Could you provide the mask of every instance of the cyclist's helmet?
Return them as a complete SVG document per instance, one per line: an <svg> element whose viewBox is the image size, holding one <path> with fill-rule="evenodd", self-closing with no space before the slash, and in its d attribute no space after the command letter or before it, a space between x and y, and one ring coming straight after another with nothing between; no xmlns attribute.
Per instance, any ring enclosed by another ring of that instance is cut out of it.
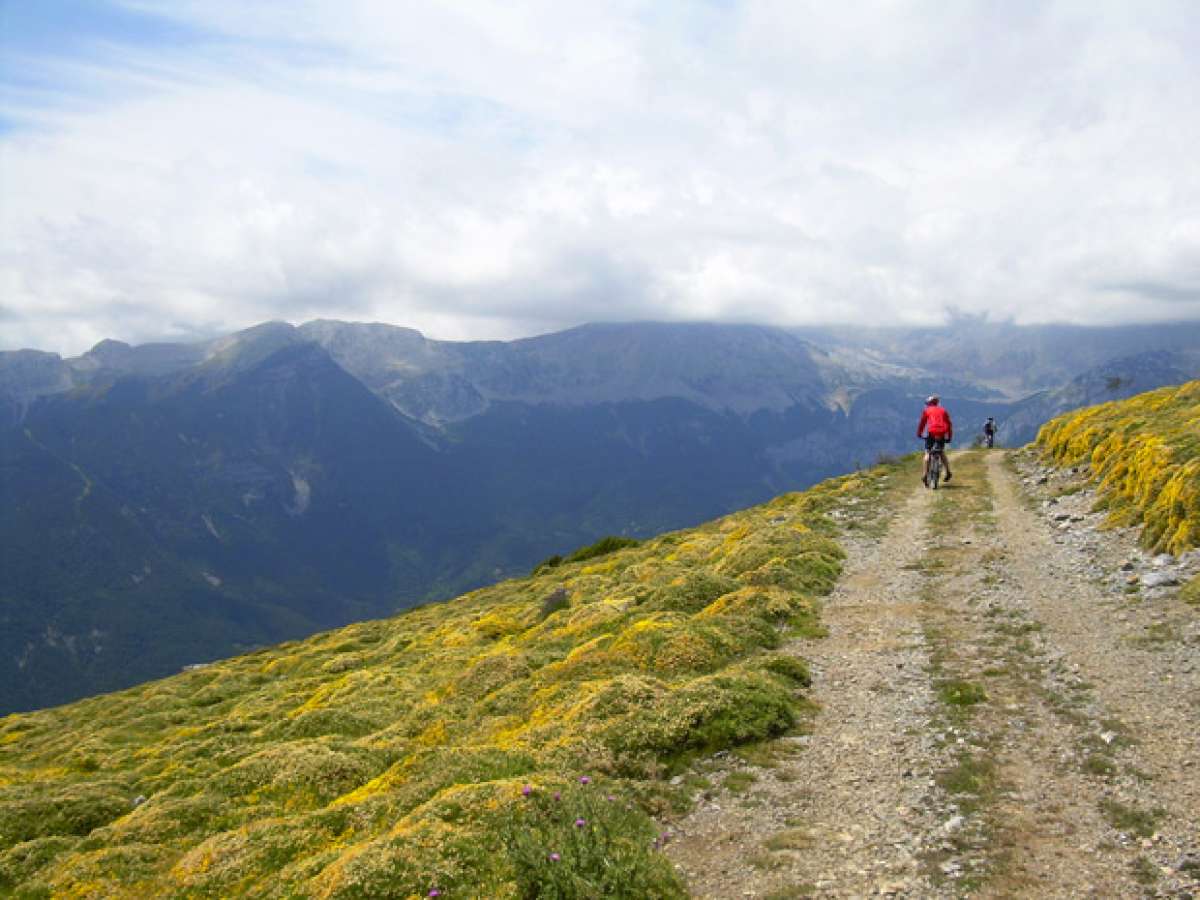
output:
<svg viewBox="0 0 1200 900"><path fill-rule="evenodd" d="M936 394L932 394L926 398L926 404L930 405L939 403L940 397Z"/></svg>
<svg viewBox="0 0 1200 900"><path fill-rule="evenodd" d="M994 421L994 417L990 416L989 416L987 420L989 423Z"/></svg>

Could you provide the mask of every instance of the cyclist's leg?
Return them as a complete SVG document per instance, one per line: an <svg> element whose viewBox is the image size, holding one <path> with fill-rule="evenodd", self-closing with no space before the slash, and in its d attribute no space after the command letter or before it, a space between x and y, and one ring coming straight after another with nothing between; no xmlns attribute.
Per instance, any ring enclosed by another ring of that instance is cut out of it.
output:
<svg viewBox="0 0 1200 900"><path fill-rule="evenodd" d="M923 484L928 484L928 480L930 468L933 443L932 439L926 438L925 440L926 444L923 462L923 471L922 480Z"/></svg>

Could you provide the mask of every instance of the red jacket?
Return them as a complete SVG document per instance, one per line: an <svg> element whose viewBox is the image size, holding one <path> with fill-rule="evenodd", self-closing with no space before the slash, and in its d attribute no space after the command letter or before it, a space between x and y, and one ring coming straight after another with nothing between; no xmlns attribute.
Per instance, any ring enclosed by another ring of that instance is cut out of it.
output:
<svg viewBox="0 0 1200 900"><path fill-rule="evenodd" d="M917 430L917 438L923 437L927 427L928 435L935 438L944 438L948 440L952 438L952 424L949 414L943 406L930 404L926 406L920 418Z"/></svg>

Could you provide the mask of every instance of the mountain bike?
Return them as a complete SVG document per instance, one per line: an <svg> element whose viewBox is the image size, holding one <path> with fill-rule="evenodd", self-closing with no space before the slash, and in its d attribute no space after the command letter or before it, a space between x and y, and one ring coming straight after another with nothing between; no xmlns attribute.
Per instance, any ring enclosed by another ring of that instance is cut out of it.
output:
<svg viewBox="0 0 1200 900"><path fill-rule="evenodd" d="M934 449L930 450L930 463L927 483L927 487L936 491L941 478L942 470L944 463L944 449L937 449L936 444Z"/></svg>
<svg viewBox="0 0 1200 900"><path fill-rule="evenodd" d="M983 432L983 446L989 449L993 448L994 444L994 433Z"/></svg>

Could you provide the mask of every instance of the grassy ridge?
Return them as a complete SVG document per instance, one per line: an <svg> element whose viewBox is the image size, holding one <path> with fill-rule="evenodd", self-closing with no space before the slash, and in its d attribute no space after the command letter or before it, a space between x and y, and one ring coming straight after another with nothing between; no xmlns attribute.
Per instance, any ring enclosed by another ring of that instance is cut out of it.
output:
<svg viewBox="0 0 1200 900"><path fill-rule="evenodd" d="M677 896L681 886L646 836L655 834L651 815L672 800L661 776L688 756L767 737L791 728L805 709L806 670L800 660L774 652L788 629L816 627L817 596L831 589L843 556L835 540L831 508L878 496L892 471L885 468L830 482L715 522L577 563L570 562L387 620L363 623L64 707L0 719L0 892L29 896L349 897L522 896L616 895L613 884L636 882L630 896ZM552 792L560 792L567 827L553 817Z"/></svg>
<svg viewBox="0 0 1200 900"><path fill-rule="evenodd" d="M1041 429L1036 442L1057 462L1064 465L1089 464L1115 525L1142 524L1142 543L1152 551L1178 554L1200 544L1200 380L1081 410L1052 420Z"/></svg>

